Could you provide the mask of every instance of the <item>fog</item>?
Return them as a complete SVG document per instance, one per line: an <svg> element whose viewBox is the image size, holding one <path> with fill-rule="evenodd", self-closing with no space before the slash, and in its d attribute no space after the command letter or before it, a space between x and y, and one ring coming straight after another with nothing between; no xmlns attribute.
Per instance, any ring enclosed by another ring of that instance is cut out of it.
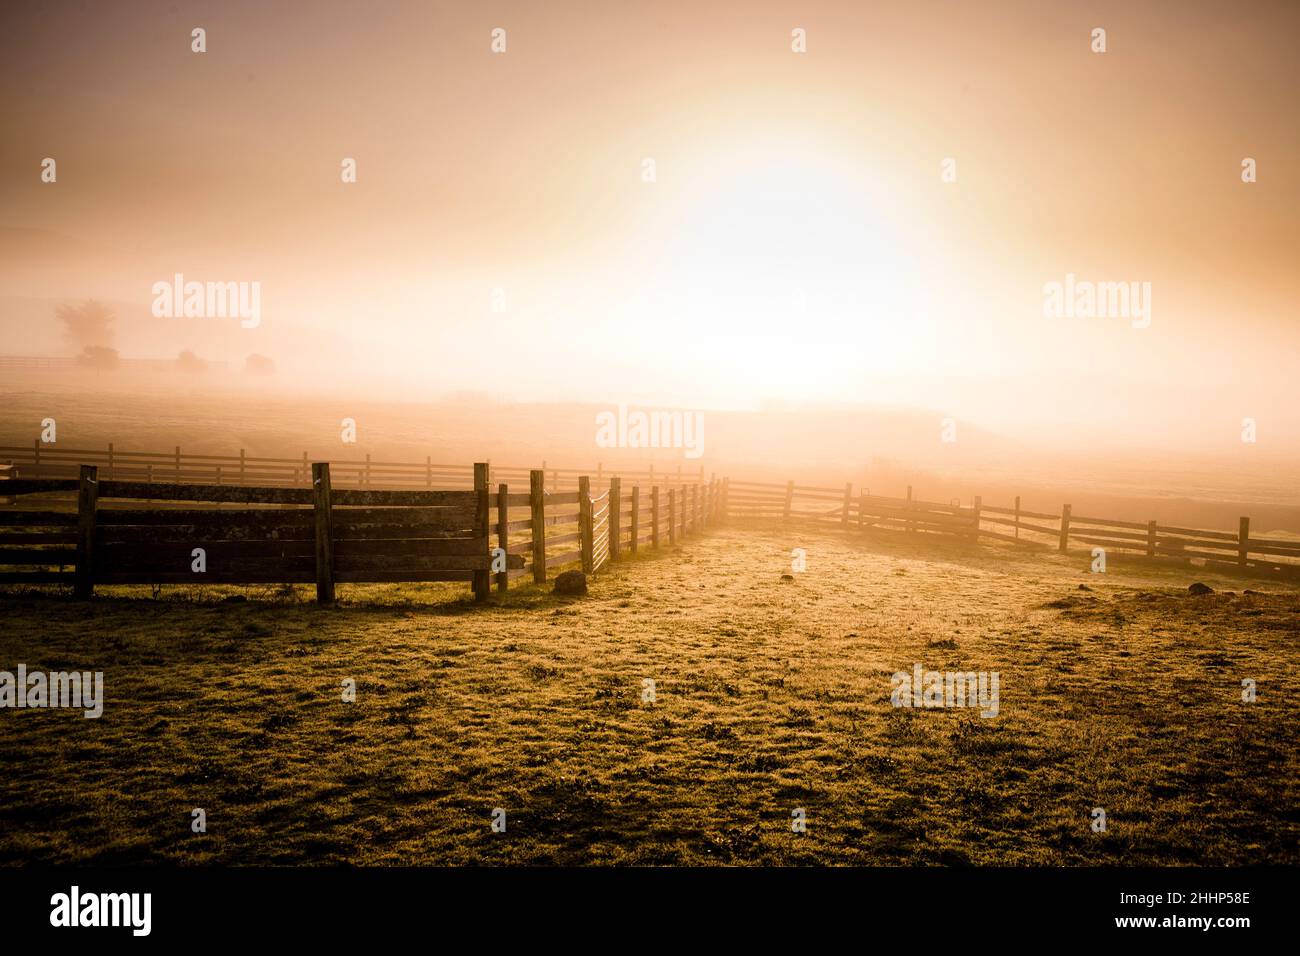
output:
<svg viewBox="0 0 1300 956"><path fill-rule="evenodd" d="M1120 475L1128 461L1161 461L1169 471L1197 460L1260 485L1300 448L1293 366L1299 347L1297 133L1286 98L1300 79L1289 45L1300 20L1294 5L1093 5L1087 16L1028 2L996 12L938 2L885 10L816 2L793 14L780 4L662 7L497 5L489 14L397 3L357 18L350 5L230 4L204 15L208 51L190 51L191 14L148 2L111 10L67 4L7 12L0 98L0 352L12 356L72 356L82 351L56 310L98 299L113 313L110 347L123 359L175 360L185 350L212 368L171 378L130 365L89 377L2 373L6 390L31 396L82 390L259 401L429 404L457 394L490 404L681 408L734 417L710 436L740 462L859 473L874 456L952 474L993 467ZM156 285L179 276L198 282L257 284L261 309L255 327L234 317L158 315ZM1146 314L1051 316L1047 288L1068 280L1149 287ZM1098 56L1087 45L1092 19L1107 27L1111 48ZM505 53L491 52L488 31L501 24L510 36ZM790 52L793 25L807 30L808 54ZM14 412L2 424L15 437L33 427ZM1089 110L1100 96L1126 105L1098 116ZM1242 182L1246 157L1258 162L1258 181ZM57 180L42 181L43 159L57 160ZM311 47L299 39L301 17L312 21ZM245 370L251 354L269 361L258 375ZM1219 63L1211 81L1198 66L1209 56Z"/></svg>

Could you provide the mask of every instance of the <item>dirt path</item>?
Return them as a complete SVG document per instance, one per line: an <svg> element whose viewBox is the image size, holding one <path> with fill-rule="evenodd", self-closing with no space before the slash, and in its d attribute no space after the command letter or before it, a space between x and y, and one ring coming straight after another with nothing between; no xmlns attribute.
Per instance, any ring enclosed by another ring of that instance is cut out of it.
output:
<svg viewBox="0 0 1300 956"><path fill-rule="evenodd" d="M1189 575L1088 574L1086 559L887 536L869 542L830 532L728 529L693 539L674 553L622 564L595 579L590 597L573 603L528 591L494 606L399 604L194 603L185 599L72 601L3 596L0 668L104 670L107 702L100 720L56 710L0 711L0 860L427 863L513 862L766 863L1300 863L1296 715L1300 595L1241 595L1241 584L1203 577L1220 593L1188 596ZM919 664L928 669L1000 673L999 716L986 720L973 710L891 707L891 675ZM807 570L784 582L793 547L806 550ZM191 833L191 809L206 809L208 833ZM1257 681L1259 700L1242 703L1242 678ZM1092 832L1092 808L1105 809L1107 832ZM491 832L492 809L506 810L506 832ZM356 680L356 703L341 701L342 680ZM805 811L807 833L791 832L794 810Z"/></svg>

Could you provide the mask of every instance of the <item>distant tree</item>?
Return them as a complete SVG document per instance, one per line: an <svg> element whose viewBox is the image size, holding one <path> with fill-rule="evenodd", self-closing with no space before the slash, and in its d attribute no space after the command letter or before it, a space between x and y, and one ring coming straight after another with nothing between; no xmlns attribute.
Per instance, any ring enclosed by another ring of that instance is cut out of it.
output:
<svg viewBox="0 0 1300 956"><path fill-rule="evenodd" d="M110 348L113 344L114 332L111 326L116 316L111 308L94 300L89 300L78 306L70 305L63 305L56 308L56 317L64 323L65 334L76 350L92 347Z"/></svg>
<svg viewBox="0 0 1300 956"><path fill-rule="evenodd" d="M275 373L275 364L271 358L254 353L249 355L246 360L245 371L248 373L260 375L269 375Z"/></svg>
<svg viewBox="0 0 1300 956"><path fill-rule="evenodd" d="M196 373L206 371L207 367L207 363L201 359L191 350L184 350L179 353L177 361L179 369L184 372L191 373Z"/></svg>
<svg viewBox="0 0 1300 956"><path fill-rule="evenodd" d="M117 368L119 364L119 354L116 349L100 346L86 346L77 358L79 365L97 370L108 370Z"/></svg>

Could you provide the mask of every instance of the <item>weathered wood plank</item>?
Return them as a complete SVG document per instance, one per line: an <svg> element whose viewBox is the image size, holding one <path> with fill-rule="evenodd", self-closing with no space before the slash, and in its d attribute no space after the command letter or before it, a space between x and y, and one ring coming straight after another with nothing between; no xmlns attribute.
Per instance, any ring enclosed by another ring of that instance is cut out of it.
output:
<svg viewBox="0 0 1300 956"><path fill-rule="evenodd" d="M335 592L333 572L335 563L332 519L333 515L331 477L328 463L317 462L312 465L314 512L314 538L313 545L317 599L318 603L326 604L335 602Z"/></svg>
<svg viewBox="0 0 1300 956"><path fill-rule="evenodd" d="M0 526L9 527L76 527L78 523L78 514L73 511L64 512L46 511L5 510L0 512Z"/></svg>
<svg viewBox="0 0 1300 956"><path fill-rule="evenodd" d="M273 565L277 562L293 565L313 564L315 557L315 541L308 540L292 542L206 542L127 544L110 544L97 546L96 561L108 567L123 571L144 568L189 570L196 559L192 551L201 548L207 569L244 564ZM193 572L198 577L204 572Z"/></svg>
<svg viewBox="0 0 1300 956"><path fill-rule="evenodd" d="M337 507L337 499L332 518L335 525L362 526L370 524L420 524L439 525L447 527L472 527L476 514L475 504L470 502L457 505L433 507L425 506L403 507ZM345 492L336 490L332 494L334 499Z"/></svg>
<svg viewBox="0 0 1300 956"><path fill-rule="evenodd" d="M104 498L203 501L230 503L258 503L311 505L313 500L313 491L307 488L253 487L230 485L163 483L106 480L100 483L100 495Z"/></svg>
<svg viewBox="0 0 1300 956"><path fill-rule="evenodd" d="M39 532L7 533L0 532L0 547L5 547L17 545L76 545L79 536L74 532L43 531Z"/></svg>
<svg viewBox="0 0 1300 956"><path fill-rule="evenodd" d="M424 554L434 556L480 555L487 554L490 546L488 539L480 537L454 538L408 538L376 540L335 538L335 556Z"/></svg>
<svg viewBox="0 0 1300 956"><path fill-rule="evenodd" d="M174 525L200 527L239 525L250 528L300 527L311 531L314 526L314 513L312 509L276 508L239 510L199 509L119 509L101 508L97 520L98 526L161 526Z"/></svg>
<svg viewBox="0 0 1300 956"><path fill-rule="evenodd" d="M179 525L175 526L124 526L96 527L96 544L170 543L181 544L189 542L236 541L249 542L314 541L314 530L310 527L248 527L236 524L228 527ZM409 529L402 529L404 536L411 534Z"/></svg>
<svg viewBox="0 0 1300 956"><path fill-rule="evenodd" d="M489 553L476 555L437 556L412 554L396 555L358 554L345 555L335 554L335 567L337 571L353 571L370 569L383 570L467 570L485 573L490 570L492 558ZM507 555L507 566L524 567L522 557Z"/></svg>
<svg viewBox="0 0 1300 956"><path fill-rule="evenodd" d="M332 499L335 506L364 506L381 507L388 506L411 507L445 507L474 508L477 503L477 491L401 491L340 489L333 492Z"/></svg>
<svg viewBox="0 0 1300 956"><path fill-rule="evenodd" d="M1192 529L1171 526L1159 525L1158 530L1161 535L1181 536L1212 539L1237 543L1238 535L1234 533Z"/></svg>
<svg viewBox="0 0 1300 956"><path fill-rule="evenodd" d="M499 483L496 502L497 506L497 521L495 531L497 535L497 546L509 557L509 495L507 483ZM496 580L498 590L503 592L508 590L509 575L507 566L507 570L497 573Z"/></svg>
<svg viewBox="0 0 1300 956"><path fill-rule="evenodd" d="M79 478L53 479L20 479L4 480L2 488L4 496L16 496L30 494L77 492L80 486Z"/></svg>
<svg viewBox="0 0 1300 956"><path fill-rule="evenodd" d="M1102 518L1084 517L1071 514L1071 524L1078 525L1094 525L1141 530L1145 531L1148 522L1140 522L1106 519Z"/></svg>
<svg viewBox="0 0 1300 956"><path fill-rule="evenodd" d="M16 572L6 571L0 572L0 583L9 584L75 584L76 576L74 571L26 571Z"/></svg>
<svg viewBox="0 0 1300 956"><path fill-rule="evenodd" d="M287 567L266 569L258 568L216 568L202 574L186 571L180 571L97 569L93 578L96 584L177 584L198 585L221 584L312 584L315 580L314 564L309 562L300 568Z"/></svg>
<svg viewBox="0 0 1300 956"><path fill-rule="evenodd" d="M474 501L476 510L475 514L474 529L484 537L484 553L487 549L486 543L489 527L490 515L489 468L486 462L474 463ZM490 559L486 553L482 556L488 561L488 565L480 569L475 565L476 574L473 579L472 586L476 601L485 601L489 595L491 583L489 574L490 566Z"/></svg>
<svg viewBox="0 0 1300 956"><path fill-rule="evenodd" d="M48 549L36 548L0 548L0 565L55 565L71 567L77 563L78 552L77 548Z"/></svg>
<svg viewBox="0 0 1300 956"><path fill-rule="evenodd" d="M336 583L412 583L435 582L473 582L475 572L471 570L336 570L335 579Z"/></svg>
<svg viewBox="0 0 1300 956"><path fill-rule="evenodd" d="M1288 544L1280 542L1265 542L1259 539L1250 539L1248 545L1248 553L1270 554L1281 556L1300 556L1300 542ZM0 541L8 540L0 537Z"/></svg>
<svg viewBox="0 0 1300 956"><path fill-rule="evenodd" d="M74 593L78 599L89 599L93 593L93 574L95 563L95 531L99 493L100 489L96 465L81 465L78 483L78 541L74 559L76 563L76 578Z"/></svg>
<svg viewBox="0 0 1300 956"><path fill-rule="evenodd" d="M1007 508L992 506L985 503L982 508L983 512L990 512L1007 515L1014 515L1018 514L1022 517L1027 517L1039 520L1059 520L1060 514L1045 513L1025 510L1017 510L1013 508Z"/></svg>
<svg viewBox="0 0 1300 956"><path fill-rule="evenodd" d="M546 531L544 470L530 470L530 506L532 533L532 559L534 583L545 583L547 569L545 549Z"/></svg>

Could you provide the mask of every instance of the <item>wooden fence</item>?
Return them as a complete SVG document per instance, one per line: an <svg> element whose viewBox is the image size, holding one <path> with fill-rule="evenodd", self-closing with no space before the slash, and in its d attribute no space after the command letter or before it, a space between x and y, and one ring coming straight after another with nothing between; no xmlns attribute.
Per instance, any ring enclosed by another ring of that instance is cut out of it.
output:
<svg viewBox="0 0 1300 956"><path fill-rule="evenodd" d="M1108 553L1283 577L1300 577L1300 539L1252 537L1249 517L1240 518L1237 530L1211 530L1075 515L1068 503L1057 513L1023 510L1017 497L1012 508L987 505L977 496L971 505L915 499L909 486L906 498L854 493L852 483L837 487L705 479L703 470L607 469L529 468L484 464L472 466L381 461L365 459L330 463L334 488L355 491L422 489L436 494L495 487L496 521L489 530L510 559L525 562L495 574L499 588L523 573L545 582L547 569L575 562L593 571L625 551L658 544L710 522L733 518L809 520L855 529L884 528L1069 550L1073 546L1103 547ZM217 489L206 501L256 503L256 498L225 497L232 487L256 492L311 491L313 465L305 452L301 458L203 455L118 451L112 443L104 451L63 449L37 441L30 446L0 446L0 489L0 496L12 496L16 487L51 479L75 486L81 465L97 465L107 483L143 484L152 489L192 483ZM590 542L590 555L584 557L583 540ZM593 497L591 487L606 489Z"/></svg>
<svg viewBox="0 0 1300 956"><path fill-rule="evenodd" d="M578 491L547 492L543 470L530 471L528 492L512 492L504 481L491 494L486 463L473 465L474 489L411 490L335 489L329 463L310 463L311 487L217 485L101 479L97 465L81 465L77 479L20 478L4 481L5 492L20 504L0 511L0 584L71 584L77 597L90 597L96 584L315 583L318 601L334 601L335 583L467 581L478 600L486 599L493 575L500 591L521 574L544 584L549 570L574 563L591 574L625 553L697 532L718 515L717 483L649 488L647 516L639 484L625 494L620 477L611 478L606 492L592 497L589 476L578 476Z"/></svg>
<svg viewBox="0 0 1300 956"><path fill-rule="evenodd" d="M1261 538L1250 535L1250 518L1241 516L1236 531L1196 529L1169 525L1076 515L1067 502L1058 514L1021 509L1019 496L1012 507L992 506L975 497L971 506L914 499L910 485L905 499L854 493L852 483L839 488L733 481L727 479L720 488L723 517L818 522L850 529L887 528L906 531L946 534L974 541L985 540L1052 548L1065 553L1075 546L1099 547L1116 554L1181 564L1195 562L1213 569L1300 580L1300 539Z"/></svg>
<svg viewBox="0 0 1300 956"><path fill-rule="evenodd" d="M207 455L184 453L179 445L169 452L123 451L110 442L106 449L74 449L35 440L28 446L0 446L0 463L10 465L17 478L76 478L81 464L97 464L106 479L202 483L245 486L308 486L312 460L307 451L294 458L249 456L242 448L238 455ZM374 459L368 453L363 459L330 461L336 487L376 488L473 489L474 475L472 466L438 463L429 455L424 462L398 462ZM706 480L703 466L688 470L679 462L675 469L655 469L653 462L642 468L606 467L600 462L593 468L557 468L540 462L548 490L576 489L581 475L590 476L598 488L615 475L644 486L674 486ZM504 466L489 464L488 483L528 484L534 466Z"/></svg>

